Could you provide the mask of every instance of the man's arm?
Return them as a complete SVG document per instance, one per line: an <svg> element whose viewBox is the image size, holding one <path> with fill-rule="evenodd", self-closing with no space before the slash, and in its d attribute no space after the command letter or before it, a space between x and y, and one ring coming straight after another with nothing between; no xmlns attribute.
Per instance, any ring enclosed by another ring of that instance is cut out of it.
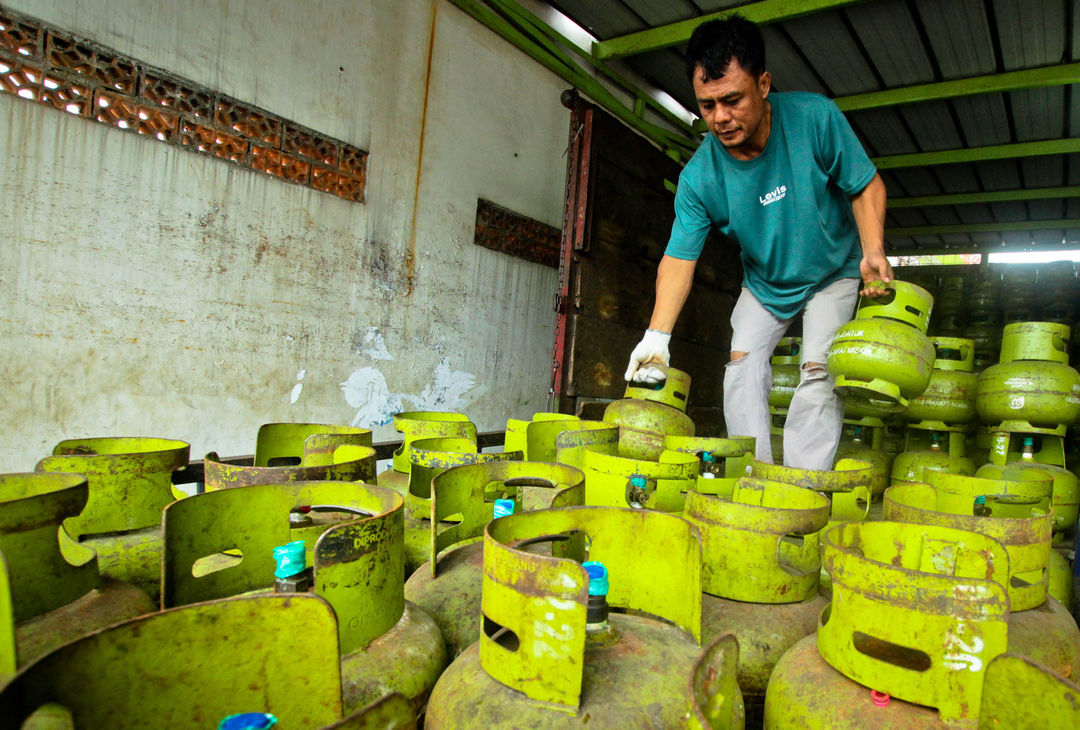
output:
<svg viewBox="0 0 1080 730"><path fill-rule="evenodd" d="M890 282L895 275L884 251L884 220L886 208L886 187L880 176L876 173L872 180L858 193L851 198L853 212L859 235L863 256L860 267L863 282L867 285L874 281ZM865 296L882 296L886 291L865 286L860 293Z"/></svg>
<svg viewBox="0 0 1080 730"><path fill-rule="evenodd" d="M650 326L641 342L634 348L625 376L625 380L646 383L656 383L664 378L663 371L650 365L669 365L670 357L668 347L671 333L691 288L696 260L686 260L664 255L658 267L656 283L656 296Z"/></svg>
<svg viewBox="0 0 1080 730"><path fill-rule="evenodd" d="M670 333L673 329L690 291L697 260L686 260L664 255L658 267L656 285L656 296L649 328Z"/></svg>

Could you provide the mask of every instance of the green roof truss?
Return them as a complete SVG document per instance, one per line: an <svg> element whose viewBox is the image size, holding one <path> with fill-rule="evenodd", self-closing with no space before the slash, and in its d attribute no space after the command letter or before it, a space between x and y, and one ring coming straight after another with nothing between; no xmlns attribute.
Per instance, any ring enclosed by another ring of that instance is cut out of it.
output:
<svg viewBox="0 0 1080 730"><path fill-rule="evenodd" d="M594 43L593 56L600 61L636 55L685 43L698 25L709 20L720 19L736 12L756 23L765 24L803 16L827 10L856 4L865 0L763 0L736 8L709 14Z"/></svg>

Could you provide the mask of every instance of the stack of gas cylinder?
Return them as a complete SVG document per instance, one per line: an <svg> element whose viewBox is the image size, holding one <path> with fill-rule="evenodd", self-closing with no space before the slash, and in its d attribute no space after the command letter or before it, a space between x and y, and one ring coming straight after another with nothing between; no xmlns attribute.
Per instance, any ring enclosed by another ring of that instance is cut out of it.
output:
<svg viewBox="0 0 1080 730"><path fill-rule="evenodd" d="M1080 631L1057 596L1077 518L1077 483L1064 466L1064 429L1080 416L1080 376L1067 365L1068 328L1052 323L1015 323L1004 333L1000 361L976 379L970 339L927 337L933 298L921 287L894 281L885 296L867 300L834 340L828 364L860 436L827 472L756 462L753 438L699 433L686 413L691 380L675 368L656 387L631 385L597 422L550 412L507 421L501 449L483 449L476 425L461 413L404 411L393 418L402 442L380 474L369 430L322 424L266 424L256 436L253 458L222 458L214 453L189 466L187 443L147 437L64 440L29 473L0 475L0 724L29 727L416 727L629 727L1080 727ZM990 429L990 461L976 472L963 437L977 415ZM909 422L907 451L887 461L876 456L888 439L885 423L899 417ZM798 381L798 342L787 342L779 363L787 399ZM177 470L202 483L193 495L172 485Z"/></svg>

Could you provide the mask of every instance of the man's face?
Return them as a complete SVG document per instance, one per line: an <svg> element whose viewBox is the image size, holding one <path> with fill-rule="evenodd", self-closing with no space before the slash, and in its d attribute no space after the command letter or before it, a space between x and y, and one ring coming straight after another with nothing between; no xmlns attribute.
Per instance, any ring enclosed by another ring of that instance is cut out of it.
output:
<svg viewBox="0 0 1080 730"><path fill-rule="evenodd" d="M704 72L700 64L695 71L693 85L700 112L710 131L725 148L736 149L755 141L755 136L760 131L766 108L765 100L769 92L771 80L770 74L764 71L757 79L744 70L736 59L732 59L721 78L704 81Z"/></svg>

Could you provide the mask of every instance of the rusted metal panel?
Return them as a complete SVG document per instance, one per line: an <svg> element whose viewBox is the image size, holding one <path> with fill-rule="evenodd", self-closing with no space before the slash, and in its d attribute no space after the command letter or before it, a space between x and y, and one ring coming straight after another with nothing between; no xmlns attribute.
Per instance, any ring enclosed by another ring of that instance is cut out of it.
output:
<svg viewBox="0 0 1080 730"><path fill-rule="evenodd" d="M556 228L535 220L483 199L478 199L474 239L475 244L547 266L557 267L559 262L559 247L560 231Z"/></svg>
<svg viewBox="0 0 1080 730"><path fill-rule="evenodd" d="M568 168L568 195L574 195L574 206L568 203L559 280L567 285L557 298L557 335L554 394L560 394L559 411L576 413L578 398L619 398L625 361L648 324L652 306L657 263L664 253L674 215L672 187L676 182L681 168L671 158L610 116L592 108L592 116L580 135L572 136L571 152L578 151ZM673 362L696 379L692 397L698 406L718 408L722 402L722 380L719 369L726 360L730 342L730 317L741 283L741 268L734 242L714 234L707 243L697 267L695 284L677 326L671 348ZM576 114L582 114L580 101L574 108ZM585 139L589 149L581 149Z"/></svg>
<svg viewBox="0 0 1080 730"><path fill-rule="evenodd" d="M559 410L564 411L561 395L565 390L567 376L566 363L568 347L573 341L570 322L568 318L569 295L573 273L572 260L583 231L588 189L584 183L587 178L588 154L591 149L592 107L579 98L575 90L567 90L562 96L562 102L571 112L570 135L568 145L568 156L564 203L564 216L559 255L559 284L554 299L555 324L551 387L549 391L549 409L554 409L558 398Z"/></svg>
<svg viewBox="0 0 1080 730"><path fill-rule="evenodd" d="M830 502L820 493L789 484L745 476L737 482L729 500L692 491L687 496L684 517L701 530L703 545L703 587L710 594L746 602L773 604L805 601L817 593L821 563L819 537L829 518ZM795 535L802 539L785 539Z"/></svg>
<svg viewBox="0 0 1080 730"><path fill-rule="evenodd" d="M66 521L65 527L75 536L140 529L159 524L162 508L179 495L171 487L171 473L186 464L189 456L189 445L182 441L156 438L120 437L65 440L57 444L52 455L41 460L36 467L36 471L81 473L86 475L89 485L89 496L84 510Z"/></svg>
<svg viewBox="0 0 1080 730"><path fill-rule="evenodd" d="M517 505L516 511L523 510L524 488L546 487L547 504L539 504L538 508L547 508L558 492L582 486L586 476L577 468L560 464L529 462L490 462L462 466L441 473L432 480L433 496L431 503L431 575L438 576L439 561L435 558L445 549L457 543L482 535L485 528L492 518L492 508L488 494L494 492L501 498L514 498ZM460 521L439 531L439 522L460 514Z"/></svg>
<svg viewBox="0 0 1080 730"><path fill-rule="evenodd" d="M96 556L92 551L75 543L61 526L64 520L82 511L88 500L87 478L81 474L59 473L0 474L0 548L4 553L11 578L11 594L15 621L21 621L47 612L73 601L97 587L99 580ZM58 529L67 549L77 551L78 561L73 563L65 559L57 539Z"/></svg>
<svg viewBox="0 0 1080 730"><path fill-rule="evenodd" d="M1041 665L1026 658L1012 654L1002 654L989 663L985 676L979 724L979 728L1016 728L1031 729L1053 727L1080 727L1080 687L1073 683L1054 674Z"/></svg>
<svg viewBox="0 0 1080 730"><path fill-rule="evenodd" d="M59 702L72 712L75 727L160 727L181 728L214 727L227 715L254 710L273 713L286 728L318 728L341 719L341 688L336 623L333 609L321 598L305 595L263 595L216 601L151 614L92 633L58 649L20 672L0 693L0 725L17 728L25 717L47 702ZM303 637L302 650L298 648L298 637Z"/></svg>
<svg viewBox="0 0 1080 730"><path fill-rule="evenodd" d="M259 431L253 465L241 465L220 459L216 453L207 454L204 460L205 487L207 491L262 484L302 481L336 480L369 482L375 479L375 451L371 446L371 432L367 429L333 425L298 423L263 424Z"/></svg>
<svg viewBox="0 0 1080 730"><path fill-rule="evenodd" d="M739 654L739 643L733 634L724 634L704 650L695 666L691 681L692 698L688 726L691 730L734 730L744 728L745 712L739 686L736 680L736 670Z"/></svg>
<svg viewBox="0 0 1080 730"><path fill-rule="evenodd" d="M634 328L585 316L575 317L575 340L570 366L571 375L567 395L581 397L617 399L622 397L626 386L623 373L629 355L640 338L644 328ZM720 347L708 347L683 340L673 340L671 347L672 362L691 375L692 383L688 405L699 407L722 404L723 365L726 361L730 334Z"/></svg>
<svg viewBox="0 0 1080 730"><path fill-rule="evenodd" d="M534 700L576 711L582 695L588 580L576 554L573 559L529 553L515 547L523 539L574 532L588 535L587 559L601 561L618 580L611 583L610 604L664 617L699 641L701 608L700 548L696 529L678 517L650 510L632 511L616 508L571 507L516 514L489 523L485 536L483 591L482 602L485 626L480 638L480 661L488 675ZM498 632L491 629L495 624L515 634L520 646L512 651L500 643ZM650 551L636 549L641 544L651 545Z"/></svg>
<svg viewBox="0 0 1080 730"><path fill-rule="evenodd" d="M972 532L942 527L891 522L845 523L825 532L825 565L832 578L833 602L823 614L816 641L822 657L838 671L853 680L909 702L936 707L944 724L971 723L979 714L984 666L1008 647L1008 557L1005 547L994 539Z"/></svg>
<svg viewBox="0 0 1080 730"><path fill-rule="evenodd" d="M324 730L411 730L416 727L416 714L408 698L399 693L392 693L370 704L339 722L329 726Z"/></svg>
<svg viewBox="0 0 1080 730"><path fill-rule="evenodd" d="M174 503L163 514L164 549L162 603L166 607L232 596L274 584L273 548L295 539L305 540L315 568L315 590L332 604L340 621L341 647L344 653L365 647L397 622L403 612L403 500L399 495L378 487L347 482L296 482L285 484L268 484L214 491ZM289 513L300 506L330 505L356 516L343 524L290 528ZM196 561L235 548L244 557L238 566L196 575Z"/></svg>

